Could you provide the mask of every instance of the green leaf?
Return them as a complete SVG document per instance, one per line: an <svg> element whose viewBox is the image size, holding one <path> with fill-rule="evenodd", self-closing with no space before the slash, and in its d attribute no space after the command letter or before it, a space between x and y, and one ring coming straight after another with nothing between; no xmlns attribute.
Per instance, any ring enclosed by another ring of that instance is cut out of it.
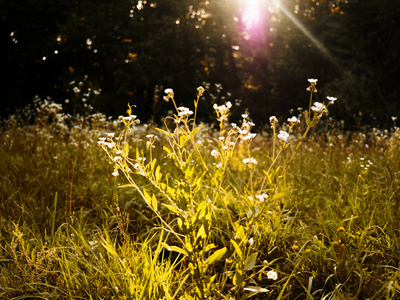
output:
<svg viewBox="0 0 400 300"><path fill-rule="evenodd" d="M151 170L153 171L155 169L155 165L157 160L155 157L151 163Z"/></svg>
<svg viewBox="0 0 400 300"><path fill-rule="evenodd" d="M235 250L235 252L238 256L239 260L242 260L243 259L243 255L241 250L237 243L233 240L231 239L230 241L233 246Z"/></svg>
<svg viewBox="0 0 400 300"><path fill-rule="evenodd" d="M160 182L162 177L162 173L160 171L160 166L157 166L156 170L155 171L155 176L156 182Z"/></svg>
<svg viewBox="0 0 400 300"><path fill-rule="evenodd" d="M158 202L154 194L153 193L152 198L151 204L155 212L156 211L158 210Z"/></svg>
<svg viewBox="0 0 400 300"><path fill-rule="evenodd" d="M128 157L129 151L129 145L128 140L125 144L124 149L124 156L127 157Z"/></svg>
<svg viewBox="0 0 400 300"><path fill-rule="evenodd" d="M171 211L171 212L181 215L181 212L183 212L178 209L180 208L178 208L173 205L165 204L163 203L162 205Z"/></svg>
<svg viewBox="0 0 400 300"><path fill-rule="evenodd" d="M195 220L199 220L203 219L206 215L206 211L208 207L208 202L206 201L204 201L200 203L197 209L196 215L195 216Z"/></svg>
<svg viewBox="0 0 400 300"><path fill-rule="evenodd" d="M243 281L243 277L240 271L238 269L235 273L234 277L233 278L233 284L238 287L242 285Z"/></svg>
<svg viewBox="0 0 400 300"><path fill-rule="evenodd" d="M184 299L189 300L195 300L195 298L194 298L185 292L185 294Z"/></svg>
<svg viewBox="0 0 400 300"><path fill-rule="evenodd" d="M186 248L188 252L192 253L193 251L193 247L190 241L191 240L186 239L185 242L185 248Z"/></svg>
<svg viewBox="0 0 400 300"><path fill-rule="evenodd" d="M120 185L116 188L122 189L123 188L130 188L134 187L130 184L123 184L125 185Z"/></svg>
<svg viewBox="0 0 400 300"><path fill-rule="evenodd" d="M201 225L201 226L197 234L196 238L202 237L201 238L205 239L207 236L206 234L204 225Z"/></svg>
<svg viewBox="0 0 400 300"><path fill-rule="evenodd" d="M208 258L205 263L207 264L205 265L209 265L216 261L221 259L224 255L226 253L227 249L226 247L223 248L216 251L209 257Z"/></svg>
<svg viewBox="0 0 400 300"><path fill-rule="evenodd" d="M253 253L247 257L245 265L245 270L248 271L252 270L254 267L256 263L257 255L258 257L258 252L255 252Z"/></svg>
<svg viewBox="0 0 400 300"><path fill-rule="evenodd" d="M176 246L170 246L167 244L163 242L162 245L166 250L171 251L177 252L186 256L189 254L184 250Z"/></svg>
<svg viewBox="0 0 400 300"><path fill-rule="evenodd" d="M267 289L256 286L248 286L244 288L244 290L257 293L265 293L270 291Z"/></svg>
<svg viewBox="0 0 400 300"><path fill-rule="evenodd" d="M200 126L196 128L190 132L190 134L193 138L202 127L203 129L203 126Z"/></svg>
<svg viewBox="0 0 400 300"><path fill-rule="evenodd" d="M186 144L189 139L190 141L190 138L189 137L185 135L181 135L180 138L180 148L183 148Z"/></svg>
<svg viewBox="0 0 400 300"><path fill-rule="evenodd" d="M212 243L205 246L207 247L204 248L204 252L207 252L211 250L212 249L216 248L216 245Z"/></svg>
<svg viewBox="0 0 400 300"><path fill-rule="evenodd" d="M173 153L172 152L171 149L167 148L169 147L163 146L163 150L167 152L169 154Z"/></svg>
<svg viewBox="0 0 400 300"><path fill-rule="evenodd" d="M145 198L146 199L144 199L149 206L151 206L152 198L148 193L146 190L146 189L143 188L143 194Z"/></svg>
<svg viewBox="0 0 400 300"><path fill-rule="evenodd" d="M156 128L156 130L164 134L169 137L172 137L172 134L159 128Z"/></svg>
<svg viewBox="0 0 400 300"><path fill-rule="evenodd" d="M236 238L240 240L241 241L243 240L245 236L245 232L243 227L242 225L240 226L239 227L236 232Z"/></svg>
<svg viewBox="0 0 400 300"><path fill-rule="evenodd" d="M183 226L183 222L181 218L177 218L177 222L180 230L182 230Z"/></svg>
<svg viewBox="0 0 400 300"><path fill-rule="evenodd" d="M278 194L274 194L272 199L275 200L281 198L285 196L285 193L276 193Z"/></svg>

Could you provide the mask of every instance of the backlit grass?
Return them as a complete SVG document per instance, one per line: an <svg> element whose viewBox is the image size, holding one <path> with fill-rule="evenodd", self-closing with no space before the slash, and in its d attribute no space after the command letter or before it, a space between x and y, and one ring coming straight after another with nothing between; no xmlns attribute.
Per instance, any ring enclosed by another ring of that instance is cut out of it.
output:
<svg viewBox="0 0 400 300"><path fill-rule="evenodd" d="M198 88L194 108L176 107L172 90L167 88L165 97L177 111L159 129L140 123L132 108L118 120L110 120L99 114L81 112L70 117L50 100L36 100L37 112L17 115L5 122L0 137L0 168L2 176L0 188L0 298L11 299L35 298L50 299L364 299L395 299L399 297L400 224L398 218L400 211L400 162L399 158L400 134L398 127L382 132L377 129L354 132L345 132L325 116L329 105L315 104L312 99L316 82L310 81L309 107L302 113L286 121L266 115L267 129L256 134L252 130L251 116L245 115L239 124L229 124L229 103L214 106L219 125L217 129L195 121L197 106L204 89Z"/></svg>

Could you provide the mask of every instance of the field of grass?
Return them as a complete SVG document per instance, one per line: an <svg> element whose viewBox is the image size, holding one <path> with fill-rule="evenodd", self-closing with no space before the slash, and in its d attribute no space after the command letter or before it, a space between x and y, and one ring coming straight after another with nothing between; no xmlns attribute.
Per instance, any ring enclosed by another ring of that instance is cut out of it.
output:
<svg viewBox="0 0 400 300"><path fill-rule="evenodd" d="M139 122L130 107L126 116L111 120L99 114L66 115L60 106L49 100L36 100L34 113L21 113L5 121L0 136L0 299L312 299L400 299L400 293L400 129L395 126L386 132L375 129L346 132L326 117L329 103L321 106L312 101L315 85L310 81L310 107L293 119L279 120L272 117L266 130L253 134L251 121L246 114L238 125L228 123L230 103L214 106L219 129L195 122L197 107L203 90L199 87L194 108L176 107L172 90L167 89L165 99L177 110L159 129Z"/></svg>

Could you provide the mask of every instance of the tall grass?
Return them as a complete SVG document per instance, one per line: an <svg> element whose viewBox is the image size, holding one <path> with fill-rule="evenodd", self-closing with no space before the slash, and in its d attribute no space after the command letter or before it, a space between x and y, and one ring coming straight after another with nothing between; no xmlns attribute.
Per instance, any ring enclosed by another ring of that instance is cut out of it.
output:
<svg viewBox="0 0 400 300"><path fill-rule="evenodd" d="M0 134L2 178L0 188L0 298L11 299L35 298L50 299L371 299L395 299L400 297L399 274L400 245L398 216L400 212L399 162L400 129L395 126L389 131L374 129L356 132L344 132L339 123L334 123L325 116L335 98L328 98L326 105L315 103L316 81L310 79L308 108L285 122L271 115L266 131L253 134L250 116L245 115L239 124L229 124L230 103L214 105L219 128L215 129L196 120L197 108L204 89L199 86L193 108L177 107L172 90L167 88L165 98L175 109L175 115L166 118L161 128L141 125L130 106L127 115L113 121L99 114L92 114L80 95L83 85L74 90L74 113L71 117L49 99L35 99L35 112L17 115L6 121Z"/></svg>

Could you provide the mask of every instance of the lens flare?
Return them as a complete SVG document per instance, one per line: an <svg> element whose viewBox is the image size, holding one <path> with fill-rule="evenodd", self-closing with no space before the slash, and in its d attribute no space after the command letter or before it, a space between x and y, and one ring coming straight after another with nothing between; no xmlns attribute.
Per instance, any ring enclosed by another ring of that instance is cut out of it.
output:
<svg viewBox="0 0 400 300"><path fill-rule="evenodd" d="M247 31L255 31L259 30L263 22L265 21L267 13L265 7L265 0L243 0L243 8L241 11L241 20L244 26Z"/></svg>

